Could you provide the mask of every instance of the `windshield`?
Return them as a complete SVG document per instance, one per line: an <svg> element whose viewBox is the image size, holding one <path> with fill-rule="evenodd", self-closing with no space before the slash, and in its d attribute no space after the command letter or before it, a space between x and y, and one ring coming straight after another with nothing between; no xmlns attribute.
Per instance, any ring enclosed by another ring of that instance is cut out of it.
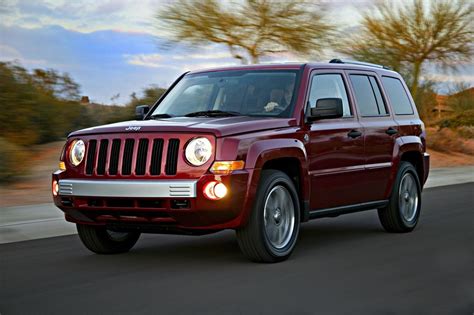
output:
<svg viewBox="0 0 474 315"><path fill-rule="evenodd" d="M298 70L269 70L265 71L245 70L193 74L185 76L169 93L160 103L151 116L160 117L193 116L234 115L281 117L290 117L293 107Z"/></svg>

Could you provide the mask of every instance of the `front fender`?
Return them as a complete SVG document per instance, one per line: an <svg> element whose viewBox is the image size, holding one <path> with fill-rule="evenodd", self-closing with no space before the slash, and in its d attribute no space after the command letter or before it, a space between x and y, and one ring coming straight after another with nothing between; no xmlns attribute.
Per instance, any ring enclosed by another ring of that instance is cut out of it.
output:
<svg viewBox="0 0 474 315"><path fill-rule="evenodd" d="M299 139L268 139L255 142L249 147L245 164L250 176L249 181L249 187L240 219L240 224L244 225L247 221L254 203L262 169L266 162L281 158L296 158L300 163L300 189L299 193L302 200L302 206L309 200L310 184L308 172L307 155L304 144Z"/></svg>
<svg viewBox="0 0 474 315"><path fill-rule="evenodd" d="M254 143L249 147L246 160L246 167L251 168L262 168L264 164L268 161L280 158L287 158L291 157L296 158L300 161L302 167L307 169L307 154L304 145L300 140L294 139L268 139L266 140L261 140Z"/></svg>

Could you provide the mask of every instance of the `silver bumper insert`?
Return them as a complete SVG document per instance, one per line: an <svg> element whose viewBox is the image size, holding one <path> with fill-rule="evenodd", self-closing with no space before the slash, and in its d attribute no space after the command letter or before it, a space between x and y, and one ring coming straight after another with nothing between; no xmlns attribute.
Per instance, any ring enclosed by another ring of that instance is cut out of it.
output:
<svg viewBox="0 0 474 315"><path fill-rule="evenodd" d="M196 197L196 185L197 181L183 180L152 180L148 181L140 180L68 180L59 180L59 195L64 196L106 197L121 197L144 198L158 198L181 197L192 198Z"/></svg>

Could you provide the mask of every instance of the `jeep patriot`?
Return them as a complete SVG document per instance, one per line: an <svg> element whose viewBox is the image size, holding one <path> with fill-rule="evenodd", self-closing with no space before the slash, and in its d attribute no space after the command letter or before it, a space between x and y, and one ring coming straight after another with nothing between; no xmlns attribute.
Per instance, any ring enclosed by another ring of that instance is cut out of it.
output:
<svg viewBox="0 0 474 315"><path fill-rule="evenodd" d="M179 77L153 106L137 106L135 120L80 130L70 134L60 157L59 170L52 175L52 192L55 205L65 213L66 220L75 223L81 240L88 249L99 254L124 253L132 248L142 233L166 233L200 235L234 228L241 251L249 260L260 262L277 262L288 258L295 247L301 223L317 218L328 217L364 210L377 209L381 224L386 231L400 233L412 231L418 223L421 206L421 192L429 171L429 156L426 152L425 130L407 86L399 74L382 66L336 59L328 63L300 64L254 65L188 72Z"/></svg>

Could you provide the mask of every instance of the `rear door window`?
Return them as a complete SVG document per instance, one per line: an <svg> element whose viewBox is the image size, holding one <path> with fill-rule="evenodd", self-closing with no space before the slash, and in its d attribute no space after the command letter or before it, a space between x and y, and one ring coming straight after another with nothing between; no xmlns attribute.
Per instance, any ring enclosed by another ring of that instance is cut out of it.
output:
<svg viewBox="0 0 474 315"><path fill-rule="evenodd" d="M399 79L390 77L383 76L382 80L385 90L389 99L394 112L397 115L410 115L414 114L414 112L410 100L404 87Z"/></svg>
<svg viewBox="0 0 474 315"><path fill-rule="evenodd" d="M358 108L361 116L384 116L388 114L378 85L376 80L373 76L361 75L350 75L351 80Z"/></svg>

